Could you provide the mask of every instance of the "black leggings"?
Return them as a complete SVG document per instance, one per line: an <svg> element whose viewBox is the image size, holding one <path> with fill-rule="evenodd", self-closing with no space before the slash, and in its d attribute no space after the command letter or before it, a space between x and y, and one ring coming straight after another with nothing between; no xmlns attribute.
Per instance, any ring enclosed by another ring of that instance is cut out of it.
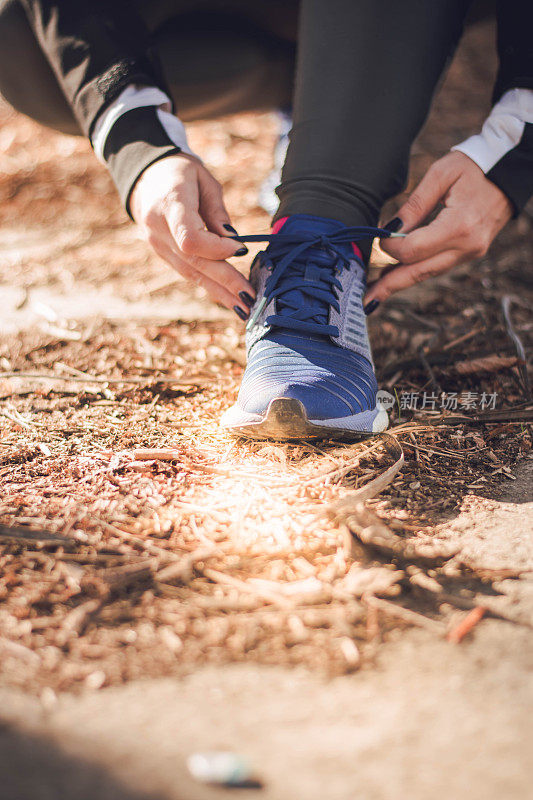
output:
<svg viewBox="0 0 533 800"><path fill-rule="evenodd" d="M376 225L383 203L402 189L406 179L410 147L428 112L435 87L459 39L471 0L292 0L136 0L150 31L180 118L185 121L210 118L244 110L259 110L294 105L294 124L279 193L278 217L293 213L308 213L337 219L349 225ZM70 133L80 131L17 0L0 0L0 92L15 108L43 124Z"/></svg>

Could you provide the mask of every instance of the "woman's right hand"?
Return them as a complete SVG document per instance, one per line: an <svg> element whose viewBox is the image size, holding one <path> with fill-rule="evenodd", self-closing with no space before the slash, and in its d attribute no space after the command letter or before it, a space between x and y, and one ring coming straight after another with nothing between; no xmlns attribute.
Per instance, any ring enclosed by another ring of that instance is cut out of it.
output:
<svg viewBox="0 0 533 800"><path fill-rule="evenodd" d="M159 160L148 167L139 178L131 195L130 206L133 217L145 232L147 240L161 257L189 281L204 288L213 300L233 310L243 319L248 317L255 293L249 283L225 258L246 254L247 248L227 236L234 231L222 198L221 186L197 158L184 154L176 154Z"/></svg>

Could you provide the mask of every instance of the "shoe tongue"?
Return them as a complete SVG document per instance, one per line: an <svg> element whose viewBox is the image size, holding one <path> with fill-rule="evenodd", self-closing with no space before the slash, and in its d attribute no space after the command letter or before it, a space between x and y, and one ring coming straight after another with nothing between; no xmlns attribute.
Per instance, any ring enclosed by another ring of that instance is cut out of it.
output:
<svg viewBox="0 0 533 800"><path fill-rule="evenodd" d="M287 217L274 225L273 232L277 233L279 232L296 235L298 232L309 233L316 235L329 235L347 227L344 224L335 220L311 215L301 214L295 214ZM353 254L350 243L346 243L347 252ZM344 249L345 245L341 245L340 248Z"/></svg>
<svg viewBox="0 0 533 800"><path fill-rule="evenodd" d="M284 233L293 233L297 231L309 232L319 234L325 234L332 233L346 227L344 224L339 221L328 218L304 214L293 214L278 221L283 224L275 223L276 232L280 232L282 228Z"/></svg>

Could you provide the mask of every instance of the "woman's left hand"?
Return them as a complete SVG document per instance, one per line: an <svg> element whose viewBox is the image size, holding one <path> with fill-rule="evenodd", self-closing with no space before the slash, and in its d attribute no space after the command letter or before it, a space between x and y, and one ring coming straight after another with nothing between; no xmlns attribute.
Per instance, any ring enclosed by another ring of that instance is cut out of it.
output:
<svg viewBox="0 0 533 800"><path fill-rule="evenodd" d="M380 244L383 250L399 261L398 265L391 268L369 288L365 297L365 306L373 300L382 301L394 293L448 270L459 264L483 256L498 233L512 216L513 207L506 195L486 177L480 167L462 152L454 151L435 162L398 212L401 223L395 230L408 234L403 238L383 239ZM440 202L445 206L430 224L419 227Z"/></svg>

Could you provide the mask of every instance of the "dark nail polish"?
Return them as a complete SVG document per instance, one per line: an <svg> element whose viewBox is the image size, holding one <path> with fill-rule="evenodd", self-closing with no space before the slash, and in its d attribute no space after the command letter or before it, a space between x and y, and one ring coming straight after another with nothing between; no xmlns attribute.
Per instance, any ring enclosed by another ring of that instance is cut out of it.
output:
<svg viewBox="0 0 533 800"><path fill-rule="evenodd" d="M233 309L239 318L244 321L247 321L249 315L241 308L239 306L235 305Z"/></svg>
<svg viewBox="0 0 533 800"><path fill-rule="evenodd" d="M376 310L380 303L380 301L376 299L372 299L368 304L364 306L364 311L365 315L369 315L374 311Z"/></svg>
<svg viewBox="0 0 533 800"><path fill-rule="evenodd" d="M390 231L388 232L394 233L400 230L403 225L403 221L398 217L396 217L391 220L385 225L383 226L385 230Z"/></svg>
<svg viewBox="0 0 533 800"><path fill-rule="evenodd" d="M233 255L234 256L242 256L247 255L249 251L247 247L243 245L243 246L238 249Z"/></svg>
<svg viewBox="0 0 533 800"><path fill-rule="evenodd" d="M239 235L237 231L232 225L228 224L223 224L223 226L226 230L235 235Z"/></svg>
<svg viewBox="0 0 533 800"><path fill-rule="evenodd" d="M255 301L253 297L246 292L244 291L239 292L239 296L244 303L244 304L250 308L253 306Z"/></svg>

